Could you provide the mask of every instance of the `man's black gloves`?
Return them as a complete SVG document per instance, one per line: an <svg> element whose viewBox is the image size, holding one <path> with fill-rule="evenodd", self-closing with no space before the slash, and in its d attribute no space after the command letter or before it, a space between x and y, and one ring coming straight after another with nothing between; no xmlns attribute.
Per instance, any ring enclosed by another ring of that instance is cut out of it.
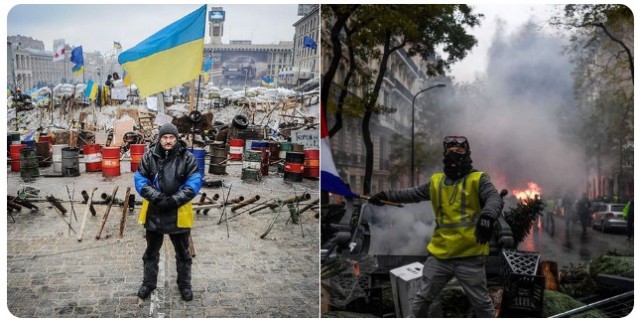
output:
<svg viewBox="0 0 640 323"><path fill-rule="evenodd" d="M380 201L382 200L386 200L388 199L387 195L383 192L378 192L369 198L368 201L370 203L379 206L383 206L384 204Z"/></svg>
<svg viewBox="0 0 640 323"><path fill-rule="evenodd" d="M169 209L176 208L177 204L175 200L170 196L164 196L159 198L155 201L155 205L159 208L164 209Z"/></svg>
<svg viewBox="0 0 640 323"><path fill-rule="evenodd" d="M489 242L492 236L493 230L493 225L494 219L490 216L485 214L481 214L476 225L475 235L476 241L480 244L485 244Z"/></svg>

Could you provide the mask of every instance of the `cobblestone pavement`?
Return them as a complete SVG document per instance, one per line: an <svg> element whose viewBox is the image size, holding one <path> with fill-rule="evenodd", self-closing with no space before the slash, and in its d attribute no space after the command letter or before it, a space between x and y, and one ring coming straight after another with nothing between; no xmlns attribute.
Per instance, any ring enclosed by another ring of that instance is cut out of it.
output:
<svg viewBox="0 0 640 323"><path fill-rule="evenodd" d="M259 238L276 213L267 209L253 214L241 213L246 207L229 214L228 230L224 222L218 225L222 210L213 208L207 215L197 214L192 234L196 252L192 269L193 301L185 302L181 299L176 283L176 273L173 247L167 235L161 253L158 287L147 300L141 300L136 295L142 280L142 256L145 247L144 228L136 223L140 206L126 216L126 228L122 239L118 238L122 208L116 205L111 208L101 239L95 238L106 209L106 205L96 205L97 216L89 215L82 241L78 242L75 232L70 232L67 223L70 219L74 230L79 231L81 218L86 208L85 204L74 203L77 220L72 216L63 216L49 204L40 202L38 211L31 212L26 209L7 217L7 303L9 311L17 317L62 318L92 317L119 318L162 317L238 317L242 318L289 317L319 317L319 222L312 209L302 214L301 224L291 224L286 207L265 239ZM134 194L133 173L127 171L128 163L122 166L123 176L104 179L100 173L84 173L74 178L40 178L28 183L23 182L18 173L8 173L8 194L14 195L22 185L39 188L41 197L52 194L57 198L68 200L65 184L74 192L74 201L81 201L80 191L99 187L92 200L100 201L100 193L110 194L115 186L120 185L116 197L121 200L128 185ZM285 183L280 175L272 174L259 183L244 183L239 179L240 165L227 167L227 176L206 175L208 180L224 179L225 184L232 184L230 197L261 195L260 202L305 191L311 192L312 200L318 198L318 181L305 180L301 183ZM202 188L209 195L227 193L228 188ZM70 214L70 203L62 203ZM40 168L41 174L51 170Z"/></svg>

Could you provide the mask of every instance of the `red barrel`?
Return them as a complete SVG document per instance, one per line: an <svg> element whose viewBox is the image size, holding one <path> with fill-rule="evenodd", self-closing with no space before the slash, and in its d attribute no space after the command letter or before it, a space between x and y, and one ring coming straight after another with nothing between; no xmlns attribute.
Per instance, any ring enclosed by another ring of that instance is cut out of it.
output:
<svg viewBox="0 0 640 323"><path fill-rule="evenodd" d="M89 144L83 146L83 151L85 164L87 172L98 172L102 170L102 156L100 152L101 148L99 144Z"/></svg>
<svg viewBox="0 0 640 323"><path fill-rule="evenodd" d="M102 175L105 177L120 176L120 147L102 147Z"/></svg>
<svg viewBox="0 0 640 323"><path fill-rule="evenodd" d="M303 178L304 168L305 170L304 161L304 154L299 152L287 152L286 159L284 166L284 175L283 180L289 182L302 182Z"/></svg>
<svg viewBox="0 0 640 323"><path fill-rule="evenodd" d="M38 138L37 142L46 142L49 144L49 148L50 152L49 152L51 155L51 150L53 143L53 137L49 135L40 135Z"/></svg>
<svg viewBox="0 0 640 323"><path fill-rule="evenodd" d="M242 139L231 139L229 145L230 143L229 154L229 158L232 160L240 160L242 159L244 144L244 140Z"/></svg>
<svg viewBox="0 0 640 323"><path fill-rule="evenodd" d="M47 142L49 145L49 155L52 156L52 151L53 143L54 141L52 136L50 135L46 135L40 134L42 135L39 135L37 142Z"/></svg>
<svg viewBox="0 0 640 323"><path fill-rule="evenodd" d="M138 166L142 159L142 157L145 152L146 148L146 144L133 144L130 146L131 166L131 172L136 172L138 168Z"/></svg>
<svg viewBox="0 0 640 323"><path fill-rule="evenodd" d="M280 143L278 142L270 142L269 141L268 146L270 153L270 157L269 161L272 162L279 160L280 147Z"/></svg>
<svg viewBox="0 0 640 323"><path fill-rule="evenodd" d="M305 149L304 151L305 157L304 166L304 176L307 178L319 178L319 149L315 148L316 149Z"/></svg>
<svg viewBox="0 0 640 323"><path fill-rule="evenodd" d="M26 148L26 145L22 144L14 144L10 146L11 169L12 172L20 172L20 149L25 148Z"/></svg>

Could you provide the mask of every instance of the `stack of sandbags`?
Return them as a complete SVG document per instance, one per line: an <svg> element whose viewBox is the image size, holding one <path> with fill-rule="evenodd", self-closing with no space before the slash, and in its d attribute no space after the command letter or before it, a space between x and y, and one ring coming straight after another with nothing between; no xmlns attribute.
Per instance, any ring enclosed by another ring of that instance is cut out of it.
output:
<svg viewBox="0 0 640 323"><path fill-rule="evenodd" d="M54 87L53 92L54 96L59 97L69 97L73 96L75 89L74 85L70 84L59 84Z"/></svg>
<svg viewBox="0 0 640 323"><path fill-rule="evenodd" d="M74 91L74 97L77 99L83 99L86 87L86 85L81 83L80 83L76 85Z"/></svg>

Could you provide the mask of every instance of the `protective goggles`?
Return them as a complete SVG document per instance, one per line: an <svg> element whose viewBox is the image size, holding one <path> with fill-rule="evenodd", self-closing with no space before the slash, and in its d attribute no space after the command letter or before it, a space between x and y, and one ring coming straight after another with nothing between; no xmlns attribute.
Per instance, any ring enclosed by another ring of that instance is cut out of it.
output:
<svg viewBox="0 0 640 323"><path fill-rule="evenodd" d="M453 146L457 146L466 147L467 143L467 138L463 136L446 136L443 141L443 144L445 148Z"/></svg>

